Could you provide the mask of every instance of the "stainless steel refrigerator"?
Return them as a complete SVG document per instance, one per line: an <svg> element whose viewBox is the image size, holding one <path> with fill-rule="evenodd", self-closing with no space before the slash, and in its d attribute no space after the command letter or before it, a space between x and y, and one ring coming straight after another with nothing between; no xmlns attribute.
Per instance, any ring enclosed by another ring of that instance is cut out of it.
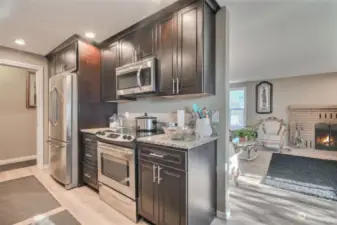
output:
<svg viewBox="0 0 337 225"><path fill-rule="evenodd" d="M67 72L53 76L49 80L49 136L48 140L49 150L49 167L51 176L64 185L67 190L78 186L78 113L77 109L78 103L78 89L77 84L78 74Z"/></svg>

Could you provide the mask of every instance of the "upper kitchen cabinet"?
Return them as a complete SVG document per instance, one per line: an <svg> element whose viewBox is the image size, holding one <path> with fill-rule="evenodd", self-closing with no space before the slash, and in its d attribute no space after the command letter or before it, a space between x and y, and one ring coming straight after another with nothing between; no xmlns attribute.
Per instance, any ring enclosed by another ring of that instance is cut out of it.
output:
<svg viewBox="0 0 337 225"><path fill-rule="evenodd" d="M175 93L175 80L177 77L177 39L177 18L176 14L173 14L164 18L159 22L158 27L158 51L157 55L159 60L158 61L158 75L159 83L158 81L159 89L159 93L162 95L170 95Z"/></svg>
<svg viewBox="0 0 337 225"><path fill-rule="evenodd" d="M116 68L119 64L119 59L118 42L116 42L112 44L107 48L101 50L101 88L102 100L105 101L112 101L117 100L116 91Z"/></svg>
<svg viewBox="0 0 337 225"><path fill-rule="evenodd" d="M216 9L206 1L198 1L178 11L172 19L169 29L159 29L159 47L160 77L160 91L161 95L166 95L203 94L201 95L215 94L215 17ZM167 45L172 45L172 52L169 51ZM174 38L177 37L177 48L175 47ZM175 17L178 22L173 22ZM163 28L163 23L158 26ZM170 40L166 37L171 35Z"/></svg>
<svg viewBox="0 0 337 225"><path fill-rule="evenodd" d="M155 53L155 25L149 25L144 27L127 34L127 35L120 39L120 66L130 63L135 62L144 58L151 56Z"/></svg>
<svg viewBox="0 0 337 225"><path fill-rule="evenodd" d="M77 62L78 46L76 41L58 52L51 58L52 66L52 72L51 70L52 75L54 75L68 71L74 72L77 71Z"/></svg>
<svg viewBox="0 0 337 225"><path fill-rule="evenodd" d="M120 40L120 66L122 66L126 64L134 62L136 59L136 55L135 57L137 47L135 33L131 33L127 35Z"/></svg>

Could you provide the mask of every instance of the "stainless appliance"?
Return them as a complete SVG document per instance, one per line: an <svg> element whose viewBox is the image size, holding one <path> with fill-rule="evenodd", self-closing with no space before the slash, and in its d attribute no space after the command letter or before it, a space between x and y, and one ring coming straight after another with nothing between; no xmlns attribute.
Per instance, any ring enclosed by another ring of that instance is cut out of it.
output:
<svg viewBox="0 0 337 225"><path fill-rule="evenodd" d="M156 75L155 77L156 69L156 58L152 57L137 62L125 65L121 67L116 68L116 81L117 95L120 96L139 94L145 93L156 92Z"/></svg>
<svg viewBox="0 0 337 225"><path fill-rule="evenodd" d="M49 167L51 176L62 184L64 184L66 189L70 189L78 186L78 149L77 106L77 75L72 73L67 72L53 76L49 80L49 138L48 138L50 162Z"/></svg>
<svg viewBox="0 0 337 225"><path fill-rule="evenodd" d="M155 117L148 116L146 112L144 115L145 116L136 117L136 127L137 131L156 131L157 127L157 118Z"/></svg>
<svg viewBox="0 0 337 225"><path fill-rule="evenodd" d="M135 136L133 135L123 134L108 130L99 132L96 135L98 139L98 170L99 192L100 198L112 207L135 222L137 221L136 198L136 171L135 169L136 165L135 161L136 157L135 144Z"/></svg>

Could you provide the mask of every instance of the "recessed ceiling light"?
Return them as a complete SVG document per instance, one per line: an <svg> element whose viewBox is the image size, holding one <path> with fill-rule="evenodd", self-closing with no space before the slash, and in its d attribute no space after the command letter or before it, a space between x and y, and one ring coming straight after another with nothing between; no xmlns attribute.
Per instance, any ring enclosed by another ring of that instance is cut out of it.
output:
<svg viewBox="0 0 337 225"><path fill-rule="evenodd" d="M94 39L96 36L96 34L92 32L86 32L85 35L87 38Z"/></svg>
<svg viewBox="0 0 337 225"><path fill-rule="evenodd" d="M22 39L16 39L15 42L17 45L21 45L21 46L26 44L24 40Z"/></svg>

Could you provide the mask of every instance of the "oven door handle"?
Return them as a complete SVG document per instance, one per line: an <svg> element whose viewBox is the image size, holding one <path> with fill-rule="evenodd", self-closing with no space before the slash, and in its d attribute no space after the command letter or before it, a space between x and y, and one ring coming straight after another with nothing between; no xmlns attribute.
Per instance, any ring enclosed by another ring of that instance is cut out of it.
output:
<svg viewBox="0 0 337 225"><path fill-rule="evenodd" d="M140 65L139 69L138 67L137 76L137 80L138 86L141 90L142 87L141 86L140 76L140 73L143 67L143 65Z"/></svg>

